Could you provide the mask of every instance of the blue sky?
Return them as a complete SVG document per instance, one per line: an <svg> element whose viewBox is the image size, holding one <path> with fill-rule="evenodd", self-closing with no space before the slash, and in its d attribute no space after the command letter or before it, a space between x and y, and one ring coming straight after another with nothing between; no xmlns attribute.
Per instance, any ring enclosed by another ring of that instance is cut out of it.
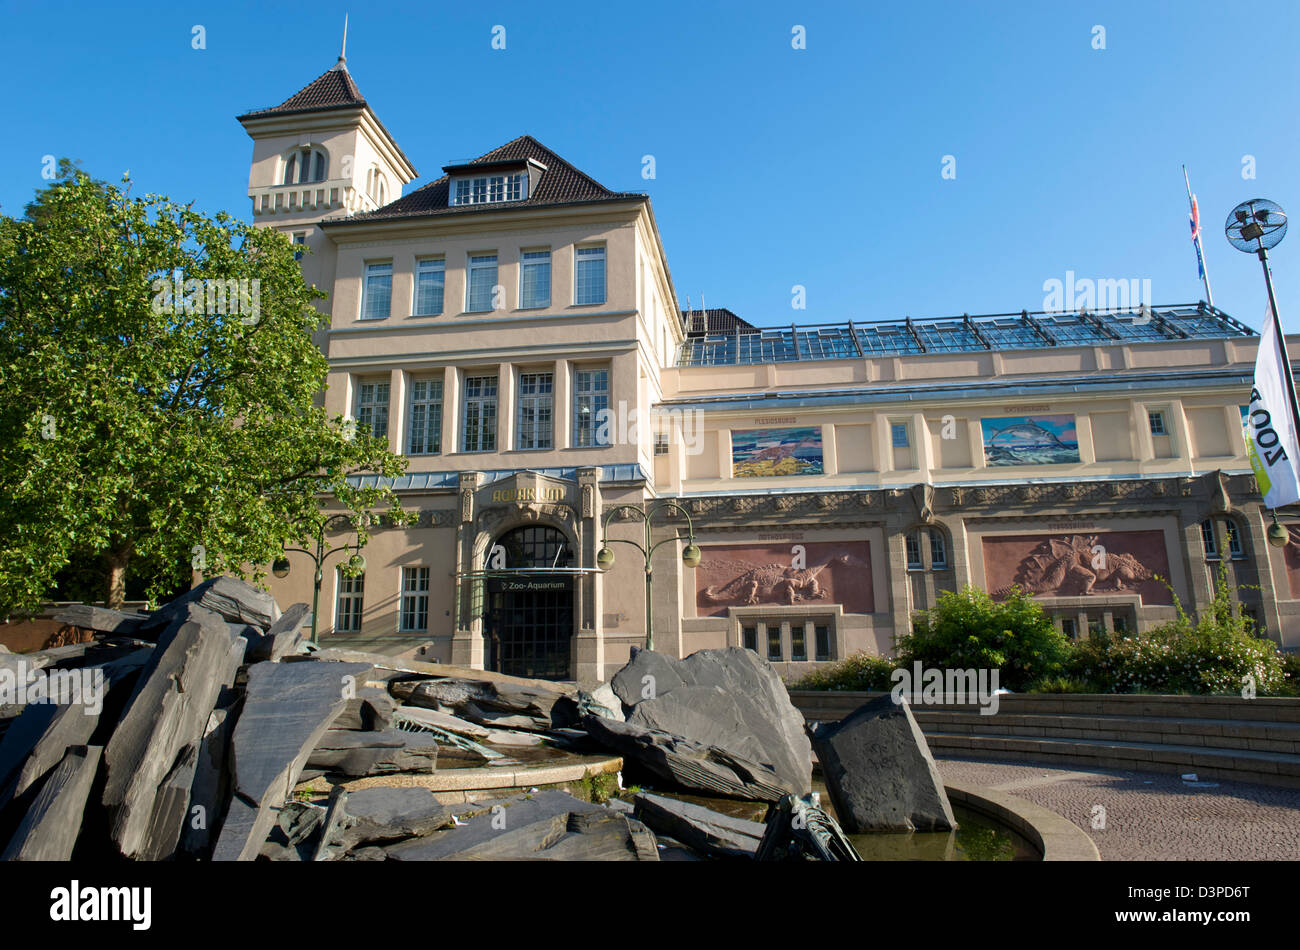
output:
<svg viewBox="0 0 1300 950"><path fill-rule="evenodd" d="M651 194L678 293L767 325L1041 309L1048 279L1146 279L1156 304L1195 301L1203 296L1189 235L1181 163L1187 163L1199 199L1215 304L1256 328L1266 305L1258 262L1225 244L1222 223L1237 201L1260 196L1300 208L1300 5L1293 2L832 3L402 4L380 8L352 3L61 4L0 2L0 51L14 90L0 106L6 145L0 152L0 207L17 214L39 186L43 155L76 157L90 173L114 181L129 167L137 188L248 217L247 168L252 145L233 116L283 100L335 63L345 10L350 13L348 62L355 81L427 182L452 160L474 157L526 131L609 187ZM1280 310L1289 331L1300 332L1300 237L1297 233L1273 254ZM806 310L790 307L795 284L806 287ZM206 29L206 50L190 48L195 24ZM506 50L491 49L495 25L506 27ZM654 155L656 178L642 179L642 156ZM791 48L795 25L806 29L806 50ZM955 178L942 178L944 155L955 158ZM1094 49L1094 26L1105 27L1105 49ZM1256 178L1242 177L1245 156L1253 156Z"/></svg>

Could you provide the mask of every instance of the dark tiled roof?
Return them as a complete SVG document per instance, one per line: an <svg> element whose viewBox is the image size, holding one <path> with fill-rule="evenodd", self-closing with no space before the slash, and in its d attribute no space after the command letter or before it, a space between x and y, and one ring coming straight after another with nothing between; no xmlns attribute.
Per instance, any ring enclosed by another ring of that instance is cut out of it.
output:
<svg viewBox="0 0 1300 950"><path fill-rule="evenodd" d="M239 117L266 116L283 113L292 113L346 107L360 107L368 105L344 64L340 62L279 105L265 109L251 111Z"/></svg>
<svg viewBox="0 0 1300 950"><path fill-rule="evenodd" d="M683 310L682 315L689 335L744 332L758 329L726 308L707 308L703 310Z"/></svg>
<svg viewBox="0 0 1300 950"><path fill-rule="evenodd" d="M326 223L331 226L390 219L467 213L606 201L645 199L645 194L614 192L595 181L529 135L524 135L469 162L447 167L467 167L533 159L546 166L532 195L527 200L456 206L449 205L450 176L446 175L374 211Z"/></svg>

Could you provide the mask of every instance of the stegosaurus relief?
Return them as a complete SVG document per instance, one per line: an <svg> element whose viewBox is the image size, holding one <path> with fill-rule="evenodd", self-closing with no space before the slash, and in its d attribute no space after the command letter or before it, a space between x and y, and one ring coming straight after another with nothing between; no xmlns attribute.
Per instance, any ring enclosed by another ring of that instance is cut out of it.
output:
<svg viewBox="0 0 1300 950"><path fill-rule="evenodd" d="M833 557L822 563L811 567L800 569L778 563L748 567L724 585L707 587L698 594L700 602L714 605L723 604L736 606L766 604L791 604L822 599L826 594L818 579L819 575L829 567L836 565L848 566L861 561L851 555L844 554ZM738 561L736 567L744 567Z"/></svg>
<svg viewBox="0 0 1300 950"><path fill-rule="evenodd" d="M1049 539L1041 544L1019 564L1014 580L1026 593L1065 596L1086 595L1102 591L1124 591L1153 578L1154 573L1130 554L1108 550L1093 551L1099 544L1098 536L1075 536L1064 539Z"/></svg>

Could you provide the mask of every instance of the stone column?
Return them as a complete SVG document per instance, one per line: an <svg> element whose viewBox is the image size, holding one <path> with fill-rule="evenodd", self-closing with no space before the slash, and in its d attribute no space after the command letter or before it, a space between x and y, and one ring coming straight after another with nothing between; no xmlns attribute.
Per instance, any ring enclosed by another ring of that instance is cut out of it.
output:
<svg viewBox="0 0 1300 950"><path fill-rule="evenodd" d="M484 668L484 642L481 618L474 615L476 605L474 597L476 586L481 590L481 583L471 578L460 576L458 586L456 627L451 646L451 664L480 669ZM460 574L482 568L474 554L476 502L475 494L483 476L482 472L460 472L458 488L456 571Z"/></svg>
<svg viewBox="0 0 1300 950"><path fill-rule="evenodd" d="M605 578L599 575L583 574L575 582L576 633L572 664L576 680L584 686L603 682L605 659L602 617L602 589ZM578 567L596 568L596 556L601 540L601 498L598 467L586 467L578 469L578 498L579 550Z"/></svg>

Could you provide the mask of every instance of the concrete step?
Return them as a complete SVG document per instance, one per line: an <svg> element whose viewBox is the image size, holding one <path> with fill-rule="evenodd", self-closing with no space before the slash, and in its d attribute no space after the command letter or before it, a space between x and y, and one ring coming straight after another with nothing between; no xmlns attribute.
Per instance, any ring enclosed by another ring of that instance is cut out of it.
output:
<svg viewBox="0 0 1300 950"><path fill-rule="evenodd" d="M1231 780L1300 788L1300 755L1274 752L1208 748L1201 746L1126 741L1036 737L988 736L936 731L926 731L927 741L933 754L988 758L1004 758L1051 763L1063 763L1112 769L1157 771L1178 774L1195 772L1200 779Z"/></svg>
<svg viewBox="0 0 1300 950"><path fill-rule="evenodd" d="M988 716L913 706L913 713L924 731L993 736L1009 736L1119 741L1196 746L1224 749L1300 754L1300 724L1233 720L1218 720L1172 717L1075 716L1065 715L1000 713Z"/></svg>

